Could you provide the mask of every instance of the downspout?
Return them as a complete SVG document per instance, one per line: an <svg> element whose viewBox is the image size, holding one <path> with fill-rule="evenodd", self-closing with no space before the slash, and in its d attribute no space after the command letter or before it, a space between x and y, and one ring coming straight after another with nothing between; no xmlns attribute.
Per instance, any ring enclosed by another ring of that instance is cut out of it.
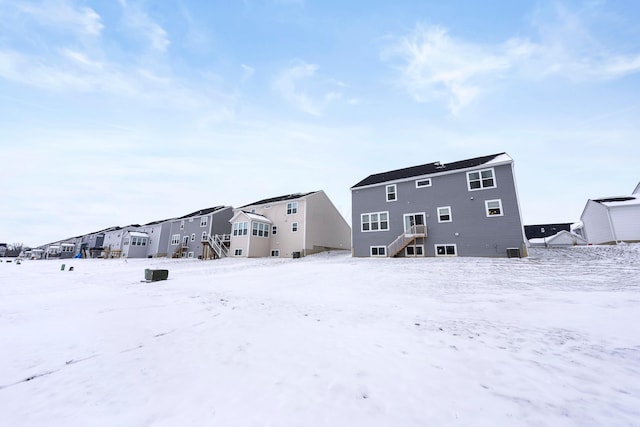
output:
<svg viewBox="0 0 640 427"><path fill-rule="evenodd" d="M251 220L248 225L249 227L247 231L247 256L245 257L249 258L250 256L250 248L252 232L252 227L253 221Z"/></svg>

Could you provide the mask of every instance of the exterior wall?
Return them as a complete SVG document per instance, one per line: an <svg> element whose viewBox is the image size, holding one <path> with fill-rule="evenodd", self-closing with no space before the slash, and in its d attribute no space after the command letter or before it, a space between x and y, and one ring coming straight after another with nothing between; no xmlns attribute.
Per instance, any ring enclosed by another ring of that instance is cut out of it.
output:
<svg viewBox="0 0 640 427"><path fill-rule="evenodd" d="M614 231L614 236L617 241L632 242L636 242L640 241L640 204L629 205L614 206L610 208L610 213Z"/></svg>
<svg viewBox="0 0 640 427"><path fill-rule="evenodd" d="M250 222L249 231L249 240L248 257L266 257L270 255L271 241L271 237L267 238L263 237L253 236L251 234L252 230L252 226Z"/></svg>
<svg viewBox="0 0 640 427"><path fill-rule="evenodd" d="M106 252L111 253L114 251L122 250L122 238L126 230L124 229L120 229L116 230L105 232L103 247L105 248L105 255L106 257Z"/></svg>
<svg viewBox="0 0 640 427"><path fill-rule="evenodd" d="M249 235L245 236L232 236L231 238L229 252L231 257L248 257L249 251ZM242 250L242 255L235 255L236 250Z"/></svg>
<svg viewBox="0 0 640 427"><path fill-rule="evenodd" d="M264 256L270 255L270 250L279 250L280 257L291 258L294 252L300 252L304 256L304 240L307 227L305 224L305 215L307 211L307 201L305 197L300 199L281 201L258 206L248 206L242 209L248 211L255 209L255 214L260 214L270 219L277 230L276 234L271 233L271 237L265 240L270 241L270 249ZM296 214L287 214L287 204L293 202L297 202L298 206ZM298 232L292 231L292 223L298 223Z"/></svg>
<svg viewBox="0 0 640 427"><path fill-rule="evenodd" d="M171 223L167 221L158 224L146 225L140 228L140 231L147 233L149 236L149 240L146 255L148 257L164 257L168 256L167 249L170 242L170 235Z"/></svg>
<svg viewBox="0 0 640 427"><path fill-rule="evenodd" d="M600 203L589 200L582 214L581 219L584 225L583 227L584 237L591 244L616 243L612 232L608 214L607 207Z"/></svg>
<svg viewBox="0 0 640 427"><path fill-rule="evenodd" d="M306 222L305 255L328 249L342 249L347 250L351 248L351 228L324 192L320 191L307 197Z"/></svg>
<svg viewBox="0 0 640 427"><path fill-rule="evenodd" d="M507 248L517 248L523 250L525 242L513 172L512 163L502 165L482 166L472 169L456 171L440 175L429 175L431 186L416 188L416 178L397 183L397 200L390 202L386 202L386 186L389 182L370 187L352 189L353 255L359 257L370 256L370 246L387 246L404 232L404 213L424 213L427 236L423 243L425 256L435 256L435 245L444 244L456 244L457 256L476 256L505 257ZM467 171L493 168L496 187L472 191L468 190ZM389 212L389 231L361 232L361 213L385 212ZM501 199L503 216L487 217L485 200ZM437 208L451 206L452 221L439 223Z"/></svg>

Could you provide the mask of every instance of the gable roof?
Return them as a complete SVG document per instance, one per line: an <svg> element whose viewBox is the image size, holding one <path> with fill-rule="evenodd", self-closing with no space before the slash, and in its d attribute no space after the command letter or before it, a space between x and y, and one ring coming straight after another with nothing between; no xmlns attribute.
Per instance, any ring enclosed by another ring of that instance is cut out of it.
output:
<svg viewBox="0 0 640 427"><path fill-rule="evenodd" d="M386 182L400 180L414 177L431 175L451 171L476 167L495 161L511 161L512 159L505 152L501 153L463 160L445 164L438 162L431 163L415 166L379 173L371 175L354 185L351 189L355 188L378 184Z"/></svg>
<svg viewBox="0 0 640 427"><path fill-rule="evenodd" d="M254 221L258 221L270 224L274 223L270 220L270 219L263 215L258 214L245 211L241 210L237 210L235 214L233 216L229 221L231 223L236 222L236 219L240 216L244 216L248 218L249 220Z"/></svg>
<svg viewBox="0 0 640 427"><path fill-rule="evenodd" d="M250 206L254 206L291 200L299 199L304 197L319 192L317 191L314 191L306 193L297 193L280 196L261 200L242 206L239 209L245 208Z"/></svg>

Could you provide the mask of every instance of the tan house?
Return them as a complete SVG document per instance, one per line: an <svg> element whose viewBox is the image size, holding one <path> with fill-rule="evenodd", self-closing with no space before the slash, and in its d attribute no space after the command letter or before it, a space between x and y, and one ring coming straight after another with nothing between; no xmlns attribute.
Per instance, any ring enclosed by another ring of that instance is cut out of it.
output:
<svg viewBox="0 0 640 427"><path fill-rule="evenodd" d="M261 200L236 209L230 221L232 228L229 254L233 257L300 257L324 251L340 249L347 250L351 248L351 228L324 192L323 190L307 193L299 193Z"/></svg>

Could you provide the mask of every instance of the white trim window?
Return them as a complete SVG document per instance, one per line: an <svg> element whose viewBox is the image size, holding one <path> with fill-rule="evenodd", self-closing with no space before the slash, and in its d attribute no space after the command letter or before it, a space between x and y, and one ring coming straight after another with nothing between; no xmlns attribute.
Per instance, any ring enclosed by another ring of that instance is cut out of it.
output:
<svg viewBox="0 0 640 427"><path fill-rule="evenodd" d="M452 222L451 206L447 206L445 207L437 207L438 222L441 223L448 222Z"/></svg>
<svg viewBox="0 0 640 427"><path fill-rule="evenodd" d="M415 184L416 188L420 188L429 187L433 184L431 184L431 180L430 178L426 178L424 179L420 179L415 181Z"/></svg>
<svg viewBox="0 0 640 427"><path fill-rule="evenodd" d="M270 228L272 228L272 234L275 235L277 234L277 227L278 226L274 225Z"/></svg>
<svg viewBox="0 0 640 427"><path fill-rule="evenodd" d="M424 254L424 246L422 245L410 245L405 248L405 256L423 256Z"/></svg>
<svg viewBox="0 0 640 427"><path fill-rule="evenodd" d="M131 239L131 245L134 246L146 246L147 240L147 238L146 237L136 236L132 236Z"/></svg>
<svg viewBox="0 0 640 427"><path fill-rule="evenodd" d="M252 235L255 236L268 238L269 236L269 228L270 228L268 224L257 222L253 222L252 225Z"/></svg>
<svg viewBox="0 0 640 427"><path fill-rule="evenodd" d="M178 245L180 242L181 235L179 234L175 234L173 235L172 236L171 245Z"/></svg>
<svg viewBox="0 0 640 427"><path fill-rule="evenodd" d="M279 249L273 249L275 250L271 250L271 257L278 257L280 256L280 252Z"/></svg>
<svg viewBox="0 0 640 427"><path fill-rule="evenodd" d="M375 257L386 257L386 246L371 246L370 249L370 256Z"/></svg>
<svg viewBox="0 0 640 427"><path fill-rule="evenodd" d="M468 191L472 191L491 188L495 188L496 186L495 173L493 168L490 168L477 171L467 172Z"/></svg>
<svg viewBox="0 0 640 427"><path fill-rule="evenodd" d="M187 258L194 258L194 252L188 252Z"/></svg>
<svg viewBox="0 0 640 427"><path fill-rule="evenodd" d="M293 232L297 232L298 230L298 224L297 222L293 222L291 225L291 231Z"/></svg>
<svg viewBox="0 0 640 427"><path fill-rule="evenodd" d="M203 242L208 240L208 233L205 231L203 231L201 237L201 241L203 241Z"/></svg>
<svg viewBox="0 0 640 427"><path fill-rule="evenodd" d="M296 202L290 202L288 203L287 204L287 215L296 214L298 209L298 203Z"/></svg>
<svg viewBox="0 0 640 427"><path fill-rule="evenodd" d="M457 256L457 248L456 244L436 244L435 247L435 255L438 256Z"/></svg>
<svg viewBox="0 0 640 427"><path fill-rule="evenodd" d="M205 216L201 217L200 227L206 227L208 224L208 216Z"/></svg>
<svg viewBox="0 0 640 427"><path fill-rule="evenodd" d="M192 233L190 239L192 242L195 241L195 237L196 237L195 233Z"/></svg>
<svg viewBox="0 0 640 427"><path fill-rule="evenodd" d="M183 219L180 224L180 230L183 230L185 226L185 222Z"/></svg>
<svg viewBox="0 0 640 427"><path fill-rule="evenodd" d="M241 236L246 235L248 234L248 230L249 224L246 220L245 222L237 222L233 224L233 236Z"/></svg>
<svg viewBox="0 0 640 427"><path fill-rule="evenodd" d="M389 202L396 201L397 199L397 186L396 184L386 185L386 201Z"/></svg>
<svg viewBox="0 0 640 427"><path fill-rule="evenodd" d="M387 231L389 228L388 215L389 215L388 211L381 212L367 213L361 214L361 232Z"/></svg>
<svg viewBox="0 0 640 427"><path fill-rule="evenodd" d="M238 248L234 250L234 256L242 256L243 254L243 250L242 248Z"/></svg>
<svg viewBox="0 0 640 427"><path fill-rule="evenodd" d="M493 200L486 200L485 202L486 212L486 216L489 217L499 216L503 216L503 211L502 206L501 199L495 199Z"/></svg>

